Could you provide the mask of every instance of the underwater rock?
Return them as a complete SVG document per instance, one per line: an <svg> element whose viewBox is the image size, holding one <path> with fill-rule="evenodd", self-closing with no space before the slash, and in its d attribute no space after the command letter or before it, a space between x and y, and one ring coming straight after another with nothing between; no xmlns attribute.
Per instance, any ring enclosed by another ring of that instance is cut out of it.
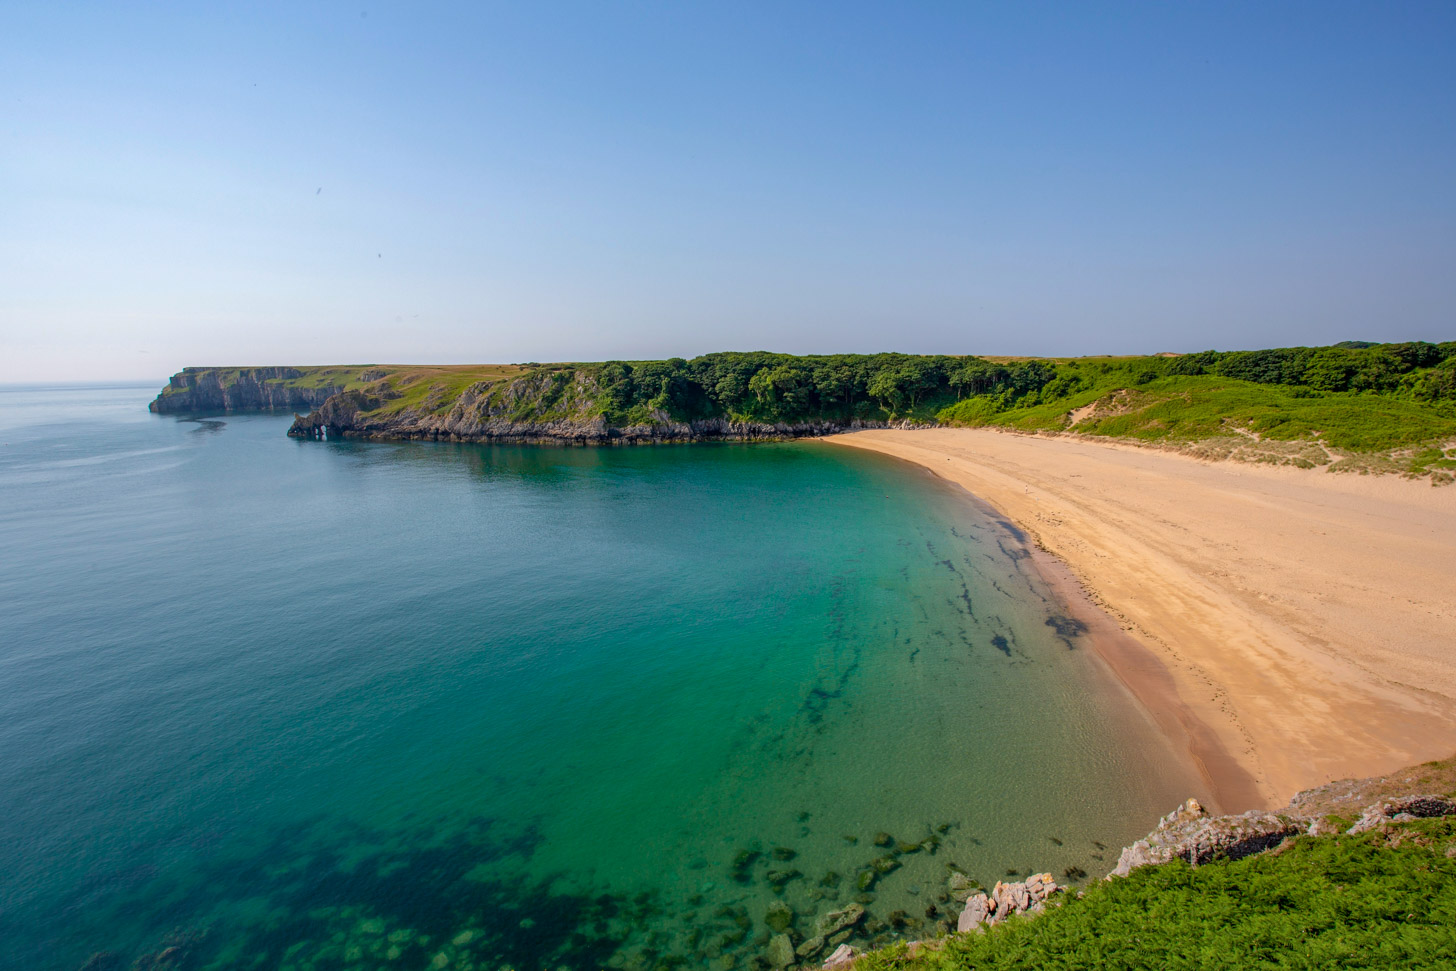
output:
<svg viewBox="0 0 1456 971"><path fill-rule="evenodd" d="M109 951L94 952L81 967L79 971L121 971L123 964L123 958L118 953Z"/></svg>
<svg viewBox="0 0 1456 971"><path fill-rule="evenodd" d="M936 835L931 835L918 844L921 850L925 851L930 855L934 855L942 843Z"/></svg>
<svg viewBox="0 0 1456 971"><path fill-rule="evenodd" d="M894 837L887 832L882 831L876 834L873 841L876 846L885 847L890 847L896 842Z"/></svg>
<svg viewBox="0 0 1456 971"><path fill-rule="evenodd" d="M856 878L856 885L857 889L863 892L868 891L872 888L879 875L875 869L871 868L866 868L858 872Z"/></svg>
<svg viewBox="0 0 1456 971"><path fill-rule="evenodd" d="M796 851L787 847L775 847L771 852L774 860L786 862L792 860L798 855Z"/></svg>
<svg viewBox="0 0 1456 971"><path fill-rule="evenodd" d="M765 875L765 879L776 892L781 892L786 884L793 880L802 878L803 874L795 868L791 870L769 870Z"/></svg>
<svg viewBox="0 0 1456 971"><path fill-rule="evenodd" d="M842 879L841 875L835 871L829 871L819 880L819 885L823 887L833 888L838 887Z"/></svg>
<svg viewBox="0 0 1456 971"><path fill-rule="evenodd" d="M892 856L883 856L871 861L870 865L879 874L883 875L891 872L903 865Z"/></svg>
<svg viewBox="0 0 1456 971"><path fill-rule="evenodd" d="M856 904L851 905L839 911L832 911L820 916L816 924L816 936L830 937L840 931L853 926L864 919L866 912L863 906Z"/></svg>
<svg viewBox="0 0 1456 971"><path fill-rule="evenodd" d="M807 940L800 944L796 950L796 955L801 958L808 959L822 951L826 943L825 938L821 936L817 936Z"/></svg>
<svg viewBox="0 0 1456 971"><path fill-rule="evenodd" d="M922 849L922 845L917 842L905 842L901 841L896 844L896 851L900 854L909 854L918 852Z"/></svg>
<svg viewBox="0 0 1456 971"><path fill-rule="evenodd" d="M765 924L774 931L778 933L784 933L792 926L795 916L793 909L781 901L775 901L769 905L765 918Z"/></svg>
<svg viewBox="0 0 1456 971"><path fill-rule="evenodd" d="M842 838L850 845L857 845L859 838L854 835L844 835Z"/></svg>
<svg viewBox="0 0 1456 971"><path fill-rule="evenodd" d="M795 963L795 950L791 940L786 934L778 934L771 939L764 955L772 968L786 968Z"/></svg>

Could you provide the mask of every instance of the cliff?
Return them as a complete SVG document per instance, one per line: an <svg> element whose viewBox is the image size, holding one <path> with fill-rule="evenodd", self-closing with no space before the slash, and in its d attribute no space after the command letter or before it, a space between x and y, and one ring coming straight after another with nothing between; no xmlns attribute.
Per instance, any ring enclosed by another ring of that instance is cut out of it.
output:
<svg viewBox="0 0 1456 971"><path fill-rule="evenodd" d="M313 369L285 367L256 367L252 368L187 368L171 377L168 384L148 406L152 413L222 412L292 410L317 407L343 388L327 380L318 384Z"/></svg>
<svg viewBox="0 0 1456 971"><path fill-rule="evenodd" d="M303 438L413 439L479 442L605 444L778 439L824 435L855 428L903 425L911 422L867 401L826 413L824 408L756 402L738 414L710 400L694 385L695 395L682 393L684 381L648 380L652 365L612 363L604 365L364 366L240 368L188 368L174 376L149 407L155 413L292 410L297 414L288 435Z"/></svg>

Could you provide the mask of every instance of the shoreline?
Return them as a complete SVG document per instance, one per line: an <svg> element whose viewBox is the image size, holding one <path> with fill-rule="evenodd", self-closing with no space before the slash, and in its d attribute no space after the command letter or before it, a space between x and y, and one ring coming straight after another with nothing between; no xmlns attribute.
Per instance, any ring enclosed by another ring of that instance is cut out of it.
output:
<svg viewBox="0 0 1456 971"><path fill-rule="evenodd" d="M984 429L865 430L822 439L907 460L962 488L1024 532L1038 572L1092 630L1098 655L1212 789L1226 811L1281 806L1296 792L1342 778L1374 776L1456 751L1456 640L1449 631L1456 616L1456 490L1434 489L1426 483L1204 461L1177 454L1085 440L1027 435Z"/></svg>

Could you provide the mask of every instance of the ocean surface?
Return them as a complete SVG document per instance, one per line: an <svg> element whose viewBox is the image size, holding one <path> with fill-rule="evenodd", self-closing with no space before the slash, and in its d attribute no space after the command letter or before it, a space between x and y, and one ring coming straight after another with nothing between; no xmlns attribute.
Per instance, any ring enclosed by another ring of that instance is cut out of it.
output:
<svg viewBox="0 0 1456 971"><path fill-rule="evenodd" d="M1036 575L1016 533L960 491L912 465L820 442L603 449L289 440L287 415L153 416L145 408L159 386L0 390L0 966L19 968L557 969L759 966L771 933L788 921L795 942L812 938L817 915L862 903L854 944L935 935L955 918L949 886L1049 870L1066 883L1097 878L1193 784Z"/></svg>

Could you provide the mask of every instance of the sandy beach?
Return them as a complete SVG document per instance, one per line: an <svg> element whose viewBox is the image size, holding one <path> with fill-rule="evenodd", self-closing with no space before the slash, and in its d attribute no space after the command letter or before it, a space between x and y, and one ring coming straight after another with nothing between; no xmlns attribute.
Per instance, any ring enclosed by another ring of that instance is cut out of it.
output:
<svg viewBox="0 0 1456 971"><path fill-rule="evenodd" d="M1456 487L1434 488L1428 482L1199 460L1170 452L1066 437L1029 436L986 429L867 430L827 439L916 462L991 504L1064 564L1070 575L1137 642L1103 650L1114 671L1170 734L1181 740L1229 809L1282 805L1294 792L1335 779L1373 775L1456 752Z"/></svg>

